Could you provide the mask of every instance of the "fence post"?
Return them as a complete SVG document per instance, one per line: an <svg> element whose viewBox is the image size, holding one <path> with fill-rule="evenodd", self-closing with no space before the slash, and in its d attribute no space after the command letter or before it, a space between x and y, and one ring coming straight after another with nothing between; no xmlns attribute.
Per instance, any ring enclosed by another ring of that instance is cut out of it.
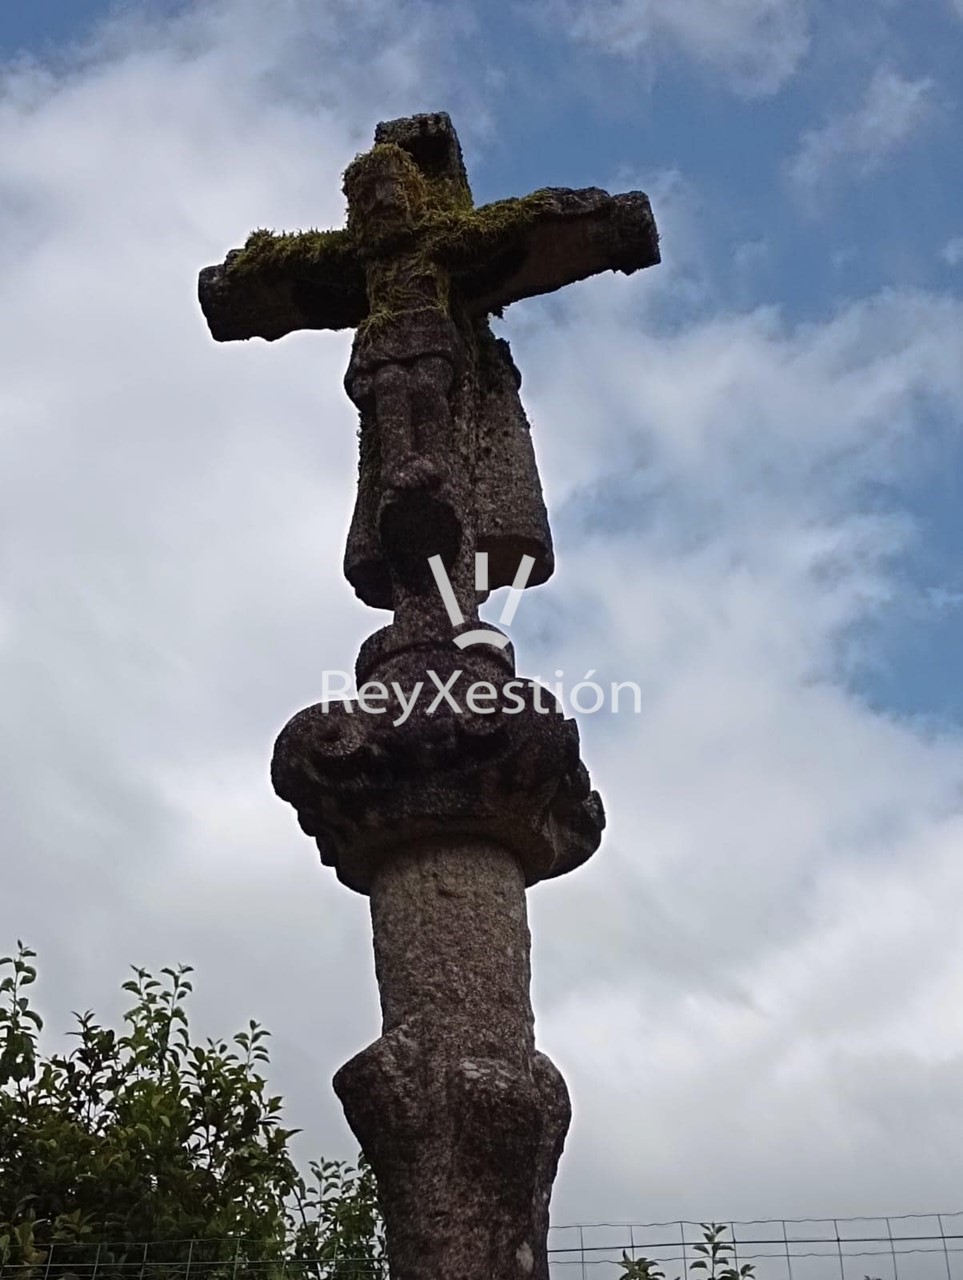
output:
<svg viewBox="0 0 963 1280"><path fill-rule="evenodd" d="M841 1280L845 1280L845 1276L843 1256L838 1228L838 1223L836 1219L832 1219L837 1246L840 1269L840 1274Z"/></svg>
<svg viewBox="0 0 963 1280"><path fill-rule="evenodd" d="M786 1254L788 1276L788 1280L793 1280L792 1268L788 1237L786 1227L786 1220L781 1220L784 1238Z"/></svg>
<svg viewBox="0 0 963 1280"><path fill-rule="evenodd" d="M885 1218L890 1245L894 1274L894 1280L899 1280L899 1276L896 1251L891 1228L890 1218L888 1216Z"/></svg>
<svg viewBox="0 0 963 1280"><path fill-rule="evenodd" d="M947 1280L952 1280L952 1276L947 1241L941 1214L938 1214L937 1217L944 1254L944 1259L946 1270Z"/></svg>

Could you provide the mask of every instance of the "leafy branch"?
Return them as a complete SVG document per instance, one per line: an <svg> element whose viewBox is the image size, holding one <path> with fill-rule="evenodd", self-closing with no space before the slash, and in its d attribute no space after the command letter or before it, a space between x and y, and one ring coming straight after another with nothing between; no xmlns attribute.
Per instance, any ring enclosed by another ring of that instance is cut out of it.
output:
<svg viewBox="0 0 963 1280"><path fill-rule="evenodd" d="M720 1238L729 1228L724 1224L702 1223L703 1241L693 1246L693 1251L701 1256L688 1265L691 1272L708 1272L708 1280L746 1280L754 1275L754 1265L747 1263L737 1269L728 1255L734 1254L735 1248L733 1244ZM619 1264L623 1268L622 1280L665 1280L664 1272L658 1269L657 1261L646 1258L630 1259L625 1251Z"/></svg>

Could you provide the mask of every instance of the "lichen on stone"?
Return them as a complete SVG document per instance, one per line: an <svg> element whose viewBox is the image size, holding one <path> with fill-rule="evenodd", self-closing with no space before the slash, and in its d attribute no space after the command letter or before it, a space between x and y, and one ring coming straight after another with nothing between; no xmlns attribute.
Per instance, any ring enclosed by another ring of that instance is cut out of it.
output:
<svg viewBox="0 0 963 1280"><path fill-rule="evenodd" d="M450 315L450 275L444 267L432 261L429 255L413 252L393 257L370 260L366 265L366 277L368 312L358 327L359 333L371 333L386 326L403 315L425 310L438 311Z"/></svg>

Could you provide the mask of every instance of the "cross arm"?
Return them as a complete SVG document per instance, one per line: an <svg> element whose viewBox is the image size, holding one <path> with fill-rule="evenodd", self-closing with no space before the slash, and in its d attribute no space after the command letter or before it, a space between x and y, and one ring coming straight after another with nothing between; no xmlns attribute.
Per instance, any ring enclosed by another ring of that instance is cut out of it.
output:
<svg viewBox="0 0 963 1280"><path fill-rule="evenodd" d="M549 292L609 269L630 273L660 262L658 233L647 195L636 191L613 196L598 188L577 189L547 188L521 199L495 202L473 211L469 226L453 238L445 253L455 279L473 311L480 313L495 312L515 301Z"/></svg>
<svg viewBox="0 0 963 1280"><path fill-rule="evenodd" d="M221 265L206 267L199 273L198 298L213 337L219 342L259 337L272 341L298 329L338 329L356 327L368 312L364 273L347 232L337 230L280 235L261 230L252 234L243 249L231 251Z"/></svg>

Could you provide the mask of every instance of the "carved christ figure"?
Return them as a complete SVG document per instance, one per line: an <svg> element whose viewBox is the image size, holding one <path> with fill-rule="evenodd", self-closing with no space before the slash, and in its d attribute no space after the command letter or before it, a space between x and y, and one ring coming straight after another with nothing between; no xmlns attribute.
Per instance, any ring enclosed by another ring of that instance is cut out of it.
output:
<svg viewBox="0 0 963 1280"><path fill-rule="evenodd" d="M554 569L551 539L527 421L518 393L520 378L506 342L493 336L487 319L514 302L612 268L628 273L659 261L658 240L648 201L639 191L613 197L596 188L573 190L554 188L474 208L456 134L445 113L379 124L372 150L357 157L343 175L349 215L345 229L278 236L258 231L220 266L201 273L200 299L215 339L258 337L273 340L297 328L356 328L345 388L361 414L359 490L345 557L345 574L366 604L396 608L402 592L430 590L427 556L440 553L447 567L469 565L476 550L489 555L489 590L513 581L522 554L535 559L528 585L544 582Z"/></svg>

